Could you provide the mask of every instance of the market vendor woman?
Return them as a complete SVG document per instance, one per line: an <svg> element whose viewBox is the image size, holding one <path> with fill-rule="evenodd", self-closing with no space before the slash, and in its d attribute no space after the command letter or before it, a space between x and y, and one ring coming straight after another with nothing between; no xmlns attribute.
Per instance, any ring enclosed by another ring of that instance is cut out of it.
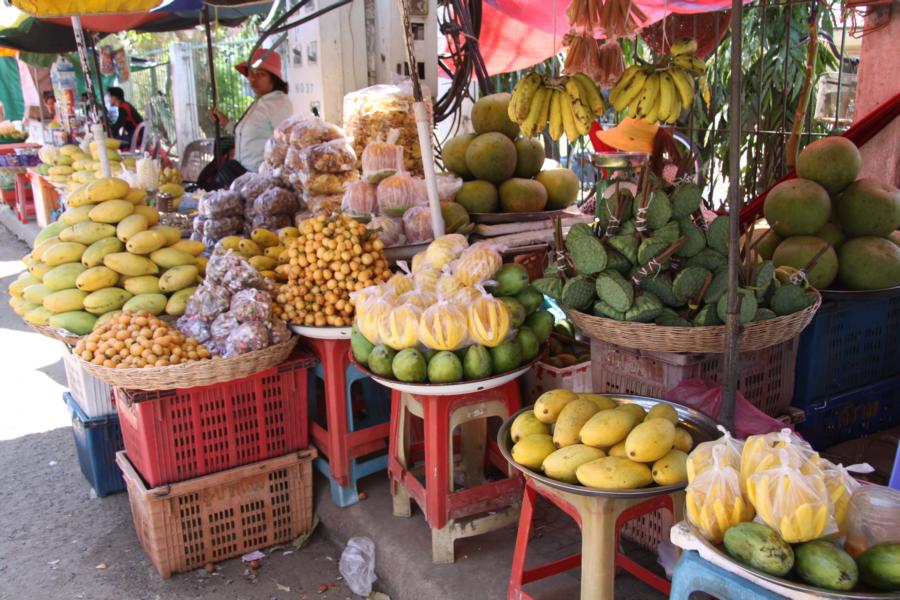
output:
<svg viewBox="0 0 900 600"><path fill-rule="evenodd" d="M234 159L224 163L220 169L217 177L219 185L227 186L236 178L245 172L258 170L264 159L264 147L276 127L294 111L287 94L288 88L287 84L282 78L282 64L280 55L273 51L259 49L254 53L251 62L244 62L235 66L236 70L247 78L255 96L254 101L237 122L233 122L219 110L211 111L211 118L218 121L228 132L234 135L235 152Z"/></svg>

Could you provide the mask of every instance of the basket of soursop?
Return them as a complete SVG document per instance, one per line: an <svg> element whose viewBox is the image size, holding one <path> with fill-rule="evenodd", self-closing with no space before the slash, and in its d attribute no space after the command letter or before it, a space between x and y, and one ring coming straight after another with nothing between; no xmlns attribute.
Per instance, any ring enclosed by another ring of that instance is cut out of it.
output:
<svg viewBox="0 0 900 600"><path fill-rule="evenodd" d="M670 186L649 175L640 187L636 197L624 186L609 198L599 199L598 220L594 227L584 224L573 225L565 238L559 261L533 284L545 294L557 300L572 321L590 337L625 347L666 352L723 352L725 348L725 315L728 281L727 254L728 216L720 216L706 224L700 213L701 191L692 182ZM777 269L772 261L761 259L752 230L742 234L739 284L741 335L740 346L743 351L759 350L794 338L809 324L822 299L805 276L822 256L812 256L803 269Z"/></svg>

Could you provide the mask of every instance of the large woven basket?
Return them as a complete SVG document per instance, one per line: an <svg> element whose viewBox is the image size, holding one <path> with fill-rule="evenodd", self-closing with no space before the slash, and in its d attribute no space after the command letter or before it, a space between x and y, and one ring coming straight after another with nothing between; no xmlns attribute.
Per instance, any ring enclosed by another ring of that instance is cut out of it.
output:
<svg viewBox="0 0 900 600"><path fill-rule="evenodd" d="M290 340L261 350L227 358L216 357L209 360L202 360L170 366L146 368L112 368L100 366L77 357L79 362L90 374L112 386L146 391L188 388L206 386L246 377L275 366L286 360L292 351L299 338L294 335Z"/></svg>
<svg viewBox="0 0 900 600"><path fill-rule="evenodd" d="M635 323L594 316L570 309L564 309L570 320L589 337L623 347L662 352L720 353L725 351L726 326L681 327L665 326L648 323ZM798 336L810 322L821 304L821 295L816 291L816 302L801 311L767 320L748 323L741 326L740 347L741 352L760 350L786 341Z"/></svg>
<svg viewBox="0 0 900 600"><path fill-rule="evenodd" d="M70 333L66 333L62 330L58 330L45 326L37 325L27 321L23 321L36 332L49 338L60 341L68 346L75 346L80 339L80 337Z"/></svg>

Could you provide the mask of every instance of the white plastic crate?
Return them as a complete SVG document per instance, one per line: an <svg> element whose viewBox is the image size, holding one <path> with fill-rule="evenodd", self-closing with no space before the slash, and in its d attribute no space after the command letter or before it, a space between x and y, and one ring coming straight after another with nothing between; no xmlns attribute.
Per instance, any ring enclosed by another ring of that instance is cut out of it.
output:
<svg viewBox="0 0 900 600"><path fill-rule="evenodd" d="M524 375L522 386L522 399L523 405L534 403L539 396L545 392L554 389L563 388L576 392L592 392L592 373L590 360L565 367L559 368L540 362L535 363Z"/></svg>
<svg viewBox="0 0 900 600"><path fill-rule="evenodd" d="M62 355L69 389L76 402L89 419L117 413L112 397L112 387L86 372L68 351Z"/></svg>

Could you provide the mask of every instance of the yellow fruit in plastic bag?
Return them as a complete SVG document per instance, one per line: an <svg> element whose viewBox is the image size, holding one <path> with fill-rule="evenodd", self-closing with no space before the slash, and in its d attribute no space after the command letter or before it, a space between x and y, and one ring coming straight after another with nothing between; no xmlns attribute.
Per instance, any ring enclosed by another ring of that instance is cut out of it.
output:
<svg viewBox="0 0 900 600"><path fill-rule="evenodd" d="M495 250L485 245L475 245L465 251L455 266L454 273L464 285L473 286L491 278L502 266L502 256Z"/></svg>
<svg viewBox="0 0 900 600"><path fill-rule="evenodd" d="M847 515L853 493L861 486L841 464L824 470L824 480L833 508L834 521L842 535L846 535Z"/></svg>
<svg viewBox="0 0 900 600"><path fill-rule="evenodd" d="M431 267L430 263L425 259L425 253L420 253L413 256L410 267L411 267L411 271L414 275L424 268Z"/></svg>
<svg viewBox="0 0 900 600"><path fill-rule="evenodd" d="M730 467L739 473L740 471L742 442L731 437L730 433L725 431L722 437L715 440L701 443L689 454L686 465L688 480L690 482L713 465L713 449L719 447L725 448L719 456L720 465Z"/></svg>
<svg viewBox="0 0 900 600"><path fill-rule="evenodd" d="M474 342L489 347L494 347L500 344L507 336L510 326L510 316L505 303L498 299L487 295L483 295L471 303L467 312L467 318L469 334Z"/></svg>
<svg viewBox="0 0 900 600"><path fill-rule="evenodd" d="M753 507L741 494L737 479L739 473L730 467L722 467L721 471L728 472L719 477L712 477L713 471L706 472L699 483L703 485L690 484L686 490L685 505L688 519L707 539L716 544L721 543L725 533L729 528L742 522L750 521L755 515Z"/></svg>
<svg viewBox="0 0 900 600"><path fill-rule="evenodd" d="M368 298L363 302L356 303L356 321L358 329L366 338L370 342L377 345L383 342L380 333L380 324L393 307L393 297L381 296L373 296Z"/></svg>
<svg viewBox="0 0 900 600"><path fill-rule="evenodd" d="M419 323L418 334L420 341L429 348L436 350L453 350L459 347L465 339L467 331L467 325L466 318L461 310L445 302L442 302L429 307L423 312Z"/></svg>
<svg viewBox="0 0 900 600"><path fill-rule="evenodd" d="M425 260L431 263L433 267L440 268L448 264L458 256L468 247L468 243L465 237L459 234L447 234L436 239L429 245L425 252Z"/></svg>
<svg viewBox="0 0 900 600"><path fill-rule="evenodd" d="M463 283L454 275L446 272L440 276L435 287L435 292L442 298L448 299L454 295L459 290L463 288Z"/></svg>
<svg viewBox="0 0 900 600"><path fill-rule="evenodd" d="M436 290L436 285L442 273L438 270L430 267L421 270L413 275L414 282L419 287L428 291L433 292Z"/></svg>
<svg viewBox="0 0 900 600"><path fill-rule="evenodd" d="M822 476L822 462L818 453L813 451L812 447L787 428L777 432L751 436L744 443L740 464L741 482L745 489L748 479L756 473L779 466L789 466L799 469L804 475L811 475Z"/></svg>
<svg viewBox="0 0 900 600"><path fill-rule="evenodd" d="M467 286L463 286L447 299L451 303L461 307L467 307L482 295L480 291L473 287Z"/></svg>
<svg viewBox="0 0 900 600"><path fill-rule="evenodd" d="M386 290L398 296L412 290L414 286L412 278L406 275L400 274L395 274L384 284Z"/></svg>
<svg viewBox="0 0 900 600"><path fill-rule="evenodd" d="M399 350L414 347L418 344L418 331L421 313L418 308L410 305L402 305L392 308L379 324L379 334L383 343L395 350Z"/></svg>
<svg viewBox="0 0 900 600"><path fill-rule="evenodd" d="M830 498L822 476L806 476L797 469L789 466L781 466L769 470L758 471L746 481L747 495L762 521L777 531L787 543L801 543L818 538L836 529L833 520L829 521ZM784 458L780 462L788 462L790 459Z"/></svg>
<svg viewBox="0 0 900 600"><path fill-rule="evenodd" d="M433 305L437 300L436 296L427 290L414 289L402 295L398 299L398 303L403 304L411 304L419 308L423 311Z"/></svg>

